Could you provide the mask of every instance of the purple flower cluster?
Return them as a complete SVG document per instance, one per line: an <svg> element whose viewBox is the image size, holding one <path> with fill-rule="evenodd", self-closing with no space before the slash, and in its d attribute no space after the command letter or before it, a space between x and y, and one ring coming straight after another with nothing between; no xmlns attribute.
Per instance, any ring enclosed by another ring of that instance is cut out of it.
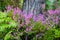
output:
<svg viewBox="0 0 60 40"><path fill-rule="evenodd" d="M60 13L60 10L56 10L58 9L54 10L48 10L48 13L51 14L56 14Z"/></svg>
<svg viewBox="0 0 60 40"><path fill-rule="evenodd" d="M9 11L13 8L9 5L6 7L7 11Z"/></svg>
<svg viewBox="0 0 60 40"><path fill-rule="evenodd" d="M24 11L22 11L17 7L18 8L13 8L13 16L14 20L18 20L19 19L15 19L16 14L18 14L18 18L19 16L21 21L22 17L24 21L22 21L21 25L24 26L24 24L28 25L26 24L32 24L30 20L31 19L35 22L40 22L44 25L45 24L49 26L51 26L59 23L60 17L60 10L55 9L57 10L48 10L45 15L43 12L43 14L39 14L36 16L35 14L34 16L32 12L27 13L29 14L24 13ZM33 29L32 28L32 26L31 25L28 27L26 27L26 31ZM11 10L10 6L8 6L7 10ZM46 16L47 16L47 17L46 18ZM23 23L23 24L22 25L22 23ZM29 30L29 28L30 28L30 29Z"/></svg>
<svg viewBox="0 0 60 40"><path fill-rule="evenodd" d="M49 16L51 17L54 22L54 23L58 24L60 15L60 10L56 10L58 9L54 10L48 10ZM50 16L50 14L51 14L51 15Z"/></svg>
<svg viewBox="0 0 60 40"><path fill-rule="evenodd" d="M33 17L33 13L29 12L28 14L24 13L18 8L16 9L15 7L13 12L15 16L17 12L19 16L20 15L23 16L26 23L27 24L31 23L30 22L30 19L34 19L32 20L36 22L41 22L43 24L54 25L59 23L59 21L60 11L58 10L48 10L46 13L46 15L42 14L38 14L37 16L34 15ZM47 14L48 17L46 17ZM21 15L22 14L24 15Z"/></svg>

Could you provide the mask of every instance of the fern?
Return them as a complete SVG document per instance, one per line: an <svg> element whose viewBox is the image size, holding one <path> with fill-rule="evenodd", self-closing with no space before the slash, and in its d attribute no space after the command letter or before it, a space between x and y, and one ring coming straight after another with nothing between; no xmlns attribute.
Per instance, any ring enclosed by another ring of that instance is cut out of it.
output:
<svg viewBox="0 0 60 40"><path fill-rule="evenodd" d="M17 24L14 20L13 21L11 17L8 17L7 13L4 12L0 12L0 33L2 33L2 34L0 34L0 36L2 36L2 37L0 37L1 38L3 39L6 40L8 37L6 37L8 35L10 36L9 32L14 29L13 28L16 28ZM4 35L5 35L5 38L4 38ZM3 33L2 32L3 32Z"/></svg>

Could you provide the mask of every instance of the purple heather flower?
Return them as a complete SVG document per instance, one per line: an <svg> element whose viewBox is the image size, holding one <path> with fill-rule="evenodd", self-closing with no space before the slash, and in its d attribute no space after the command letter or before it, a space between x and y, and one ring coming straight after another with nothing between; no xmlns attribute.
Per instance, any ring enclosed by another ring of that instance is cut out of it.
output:
<svg viewBox="0 0 60 40"><path fill-rule="evenodd" d="M16 15L17 11L17 9L15 7L13 10L13 15Z"/></svg>
<svg viewBox="0 0 60 40"><path fill-rule="evenodd" d="M19 16L22 12L18 7L17 10Z"/></svg>
<svg viewBox="0 0 60 40"><path fill-rule="evenodd" d="M27 26L26 31L27 33L29 30Z"/></svg>
<svg viewBox="0 0 60 40"><path fill-rule="evenodd" d="M7 11L9 11L13 8L9 5L6 7Z"/></svg>
<svg viewBox="0 0 60 40"><path fill-rule="evenodd" d="M27 18L27 14L24 14L24 18Z"/></svg>
<svg viewBox="0 0 60 40"><path fill-rule="evenodd" d="M54 23L55 21L54 17L53 16L52 18L51 18Z"/></svg>
<svg viewBox="0 0 60 40"><path fill-rule="evenodd" d="M32 17L33 14L29 14L31 13L27 14L24 14L24 18L27 19L33 18Z"/></svg>
<svg viewBox="0 0 60 40"><path fill-rule="evenodd" d="M33 19L35 22L37 19L37 18L34 14Z"/></svg>
<svg viewBox="0 0 60 40"><path fill-rule="evenodd" d="M46 24L46 21L42 21L42 24Z"/></svg>
<svg viewBox="0 0 60 40"><path fill-rule="evenodd" d="M32 27L31 25L29 28L29 31L31 31Z"/></svg>
<svg viewBox="0 0 60 40"><path fill-rule="evenodd" d="M38 16L38 20L43 21L44 21L44 15L43 14L39 14Z"/></svg>
<svg viewBox="0 0 60 40"><path fill-rule="evenodd" d="M51 14L55 14L55 10L48 10L48 13Z"/></svg>
<svg viewBox="0 0 60 40"><path fill-rule="evenodd" d="M24 17L26 24L30 23L30 19L31 19L33 14L29 13L28 14L24 14Z"/></svg>
<svg viewBox="0 0 60 40"><path fill-rule="evenodd" d="M27 18L27 14L24 14L24 19L26 23L24 24L28 24L29 23L29 19Z"/></svg>
<svg viewBox="0 0 60 40"><path fill-rule="evenodd" d="M59 20L58 15L55 20L56 20L56 24L58 24L58 20L59 22L58 18Z"/></svg>
<svg viewBox="0 0 60 40"><path fill-rule="evenodd" d="M29 13L28 16L28 18L32 18L33 14L31 13Z"/></svg>
<svg viewBox="0 0 60 40"><path fill-rule="evenodd" d="M59 14L60 12L60 10L57 10L56 8L55 13Z"/></svg>
<svg viewBox="0 0 60 40"><path fill-rule="evenodd" d="M57 15L56 18L53 18L53 22L56 24L58 24L59 19Z"/></svg>

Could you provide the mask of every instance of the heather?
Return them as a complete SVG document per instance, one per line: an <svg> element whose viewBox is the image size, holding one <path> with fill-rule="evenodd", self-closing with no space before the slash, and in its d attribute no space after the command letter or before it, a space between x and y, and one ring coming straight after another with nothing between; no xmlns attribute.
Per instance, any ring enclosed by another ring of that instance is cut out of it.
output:
<svg viewBox="0 0 60 40"><path fill-rule="evenodd" d="M27 14L25 10L22 11L22 9L21 9L22 7L20 8L21 5L19 7L12 7L12 5L5 6L5 8L6 10L5 10L2 12L2 11L0 11L0 40L59 40L60 39L60 9L55 6L56 8L53 8L53 5L52 5L54 1L51 1L51 4L50 3L47 3L48 6L46 6L48 8L44 9L45 7L43 7L42 13L36 14L34 15L34 13L32 11L30 11ZM44 6L43 4L42 6ZM49 2L49 1L46 1ZM59 3L58 3L59 4ZM51 6L51 7L50 7ZM53 8L53 9L52 8Z"/></svg>

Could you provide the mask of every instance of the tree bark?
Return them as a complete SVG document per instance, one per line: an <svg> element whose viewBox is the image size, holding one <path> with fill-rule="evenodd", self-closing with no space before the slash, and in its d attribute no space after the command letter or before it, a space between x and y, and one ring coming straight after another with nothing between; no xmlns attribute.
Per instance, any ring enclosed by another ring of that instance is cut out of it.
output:
<svg viewBox="0 0 60 40"><path fill-rule="evenodd" d="M42 11L41 5L46 1L44 0L24 0L23 6L23 10L27 15L30 11L31 12L35 15L36 15L43 12Z"/></svg>

